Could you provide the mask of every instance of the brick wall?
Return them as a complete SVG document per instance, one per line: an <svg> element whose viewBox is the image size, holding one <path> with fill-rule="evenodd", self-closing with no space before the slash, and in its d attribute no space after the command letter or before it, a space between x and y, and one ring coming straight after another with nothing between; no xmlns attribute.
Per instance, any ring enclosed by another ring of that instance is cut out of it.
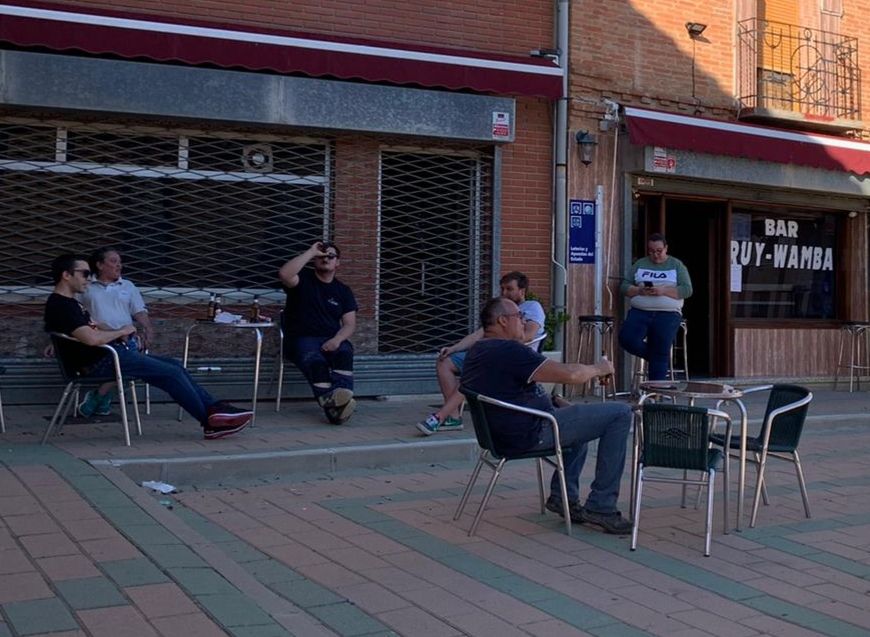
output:
<svg viewBox="0 0 870 637"><path fill-rule="evenodd" d="M503 147L502 214L502 231L501 274L514 270L524 271L530 279L530 290L546 301L550 299L551 260L552 156L552 105L541 100L519 99L517 103L518 130L515 143Z"/></svg>
<svg viewBox="0 0 870 637"><path fill-rule="evenodd" d="M252 0L188 0L184 2L159 2L144 0L60 2L60 4L167 16L179 19L209 21L364 38L382 39L400 42L472 49L488 52L526 55L530 49L552 46L553 2L526 2L522 0L476 0L472 2L457 0L296 0L292 2L267 2Z"/></svg>

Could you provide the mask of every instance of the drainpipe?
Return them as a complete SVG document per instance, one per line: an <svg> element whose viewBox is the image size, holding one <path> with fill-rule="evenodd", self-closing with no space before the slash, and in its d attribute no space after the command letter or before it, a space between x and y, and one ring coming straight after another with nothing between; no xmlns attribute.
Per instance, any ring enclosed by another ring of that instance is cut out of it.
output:
<svg viewBox="0 0 870 637"><path fill-rule="evenodd" d="M554 156L554 207L552 240L553 244L552 267L553 271L552 306L557 312L566 310L567 270L567 240L566 236L567 218L567 153L568 93L569 27L569 12L570 0L558 0L556 7L556 47L559 52L559 63L563 71L562 84L562 95L555 105L553 150ZM554 335L555 349L563 352L564 361L565 329L564 323L557 328Z"/></svg>

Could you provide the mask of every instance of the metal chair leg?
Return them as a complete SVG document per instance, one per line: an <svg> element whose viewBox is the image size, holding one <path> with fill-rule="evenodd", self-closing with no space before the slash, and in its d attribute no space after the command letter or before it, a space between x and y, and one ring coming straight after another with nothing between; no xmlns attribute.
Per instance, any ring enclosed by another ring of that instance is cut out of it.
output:
<svg viewBox="0 0 870 637"><path fill-rule="evenodd" d="M50 421L45 430L40 444L45 444L50 436L60 417L62 412L64 413L64 419L68 408L68 403L73 391L73 387L76 385L75 381L70 381L66 386Z"/></svg>
<svg viewBox="0 0 870 637"><path fill-rule="evenodd" d="M479 476L479 474L485 462L484 458L488 452L482 451L475 467L467 484L453 519L454 521L458 520L464 510L471 492Z"/></svg>
<svg viewBox="0 0 870 637"><path fill-rule="evenodd" d="M486 489L482 500L474 519L471 527L468 533L469 537L474 536L487 504L497 481L500 476L501 470L507 460L502 459L494 469L493 475Z"/></svg>
<svg viewBox="0 0 870 637"><path fill-rule="evenodd" d="M792 455L795 468L803 502L806 517L811 518L810 506L809 503L807 490L803 473L798 452L795 450Z"/></svg>
<svg viewBox="0 0 870 637"><path fill-rule="evenodd" d="M135 381L130 381L130 389L137 431L137 436L142 436L142 431L141 420L139 412L137 395ZM146 383L146 401L147 399L147 391L149 386Z"/></svg>
<svg viewBox="0 0 870 637"><path fill-rule="evenodd" d="M537 478L539 494L541 514L545 514L546 510L545 505L544 478L544 461L540 458L536 458L537 472Z"/></svg>
<svg viewBox="0 0 870 637"><path fill-rule="evenodd" d="M3 409L2 398L2 393L0 393L0 433L5 433L6 431L5 417Z"/></svg>
<svg viewBox="0 0 870 637"><path fill-rule="evenodd" d="M633 513L633 523L630 550L636 550L639 525L639 519L642 493L643 473L643 467L641 466L637 469L638 479L632 503Z"/></svg>
<svg viewBox="0 0 870 637"><path fill-rule="evenodd" d="M121 410L122 425L124 429L124 433L125 445L129 447L131 444L127 411L126 398L123 380L117 365L116 368L116 385L118 393L120 410Z"/></svg>
<svg viewBox="0 0 870 637"><path fill-rule="evenodd" d="M708 494L707 495L707 503L705 529L705 548L704 555L709 557L710 553L713 518L713 504L714 496L715 474L715 469L710 469L707 473L707 478L706 478ZM726 524L727 526L727 517Z"/></svg>

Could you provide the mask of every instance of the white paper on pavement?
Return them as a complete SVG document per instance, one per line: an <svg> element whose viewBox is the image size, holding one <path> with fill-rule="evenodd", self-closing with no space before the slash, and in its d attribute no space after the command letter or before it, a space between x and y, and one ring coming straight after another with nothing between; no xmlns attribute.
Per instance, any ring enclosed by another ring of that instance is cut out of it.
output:
<svg viewBox="0 0 870 637"><path fill-rule="evenodd" d="M162 494L168 494L176 492L176 488L174 486L167 483L156 481L143 481L141 484L142 487L148 488L161 493Z"/></svg>

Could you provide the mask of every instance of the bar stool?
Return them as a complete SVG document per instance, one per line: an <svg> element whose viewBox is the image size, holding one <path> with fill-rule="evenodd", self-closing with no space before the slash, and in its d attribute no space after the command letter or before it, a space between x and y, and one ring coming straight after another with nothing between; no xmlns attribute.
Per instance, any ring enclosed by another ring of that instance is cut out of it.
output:
<svg viewBox="0 0 870 637"><path fill-rule="evenodd" d="M670 355L670 379L675 381L675 374L682 374L684 380L689 382L687 338L687 322L684 317L680 323L674 343L671 348ZM675 352L679 351L679 357L682 363L681 369L676 369L674 364L675 360Z"/></svg>
<svg viewBox="0 0 870 637"><path fill-rule="evenodd" d="M588 364L596 362L602 353L612 362L614 358L613 334L614 330L614 318L610 316L594 315L578 316L579 341L577 355L577 362ZM594 390L596 380L594 379L584 384L582 390L582 395L586 397L587 391L590 387ZM601 338L601 352L595 352L595 338L596 332ZM570 391L573 395L573 385Z"/></svg>
<svg viewBox="0 0 870 637"><path fill-rule="evenodd" d="M860 386L862 370L870 370L870 321L847 321L841 326L839 351L837 365L835 370L834 389L837 389L840 378L840 368L849 368L849 392L853 392L853 384L860 392ZM848 340L849 358L847 364L843 359Z"/></svg>

